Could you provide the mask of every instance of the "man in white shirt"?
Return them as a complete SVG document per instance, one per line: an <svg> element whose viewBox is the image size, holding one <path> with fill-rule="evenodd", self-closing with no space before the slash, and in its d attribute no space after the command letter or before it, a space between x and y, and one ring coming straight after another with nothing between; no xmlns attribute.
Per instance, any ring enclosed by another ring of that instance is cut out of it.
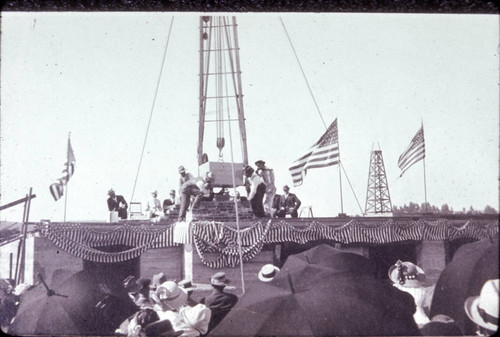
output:
<svg viewBox="0 0 500 337"><path fill-rule="evenodd" d="M254 169L250 166L246 166L244 170L244 174L246 177L250 184L250 190L248 198L251 202L253 212L256 217L266 217L263 205L263 199L266 192L266 186L262 177L255 173Z"/></svg>
<svg viewBox="0 0 500 337"><path fill-rule="evenodd" d="M160 200L157 197L158 194L156 190L155 190L151 192L152 196L152 198L151 199L147 201L145 210L148 217L149 218L155 218L161 216L163 213L163 211Z"/></svg>

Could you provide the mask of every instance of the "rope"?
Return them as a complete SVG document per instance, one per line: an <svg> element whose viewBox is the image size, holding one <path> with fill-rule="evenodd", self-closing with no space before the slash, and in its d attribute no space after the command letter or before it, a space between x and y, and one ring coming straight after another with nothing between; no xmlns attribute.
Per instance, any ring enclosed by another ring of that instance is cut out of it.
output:
<svg viewBox="0 0 500 337"><path fill-rule="evenodd" d="M135 179L132 193L130 201L133 201L136 186L144 154L146 144L150 127L154 110L155 104L157 97L162 74L164 66L170 38L174 17L172 16L168 34L164 50L163 60L162 60L160 72L158 77L157 84L152 104L148 123L144 140L140 158Z"/></svg>
<svg viewBox="0 0 500 337"><path fill-rule="evenodd" d="M342 168L350 186L355 198L359 208L360 208L362 214L365 215L364 211L362 209L357 197L351 184L344 167L343 166L341 162L340 165Z"/></svg>
<svg viewBox="0 0 500 337"><path fill-rule="evenodd" d="M310 93L316 107L321 119L326 130L327 126L324 120L318 105L312 91L304 71L292 42L290 37L287 31L284 23L281 17L280 16L280 20L282 24L285 31L287 37L290 43L292 49L296 58L300 68L303 76L305 80Z"/></svg>

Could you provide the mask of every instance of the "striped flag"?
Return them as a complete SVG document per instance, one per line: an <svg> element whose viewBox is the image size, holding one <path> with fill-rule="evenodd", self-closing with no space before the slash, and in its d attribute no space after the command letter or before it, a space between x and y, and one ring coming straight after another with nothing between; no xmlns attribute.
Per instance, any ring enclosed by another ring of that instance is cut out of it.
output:
<svg viewBox="0 0 500 337"><path fill-rule="evenodd" d="M71 176L73 175L75 166L75 158L71 144L70 139L68 138L67 161L64 165L63 172L62 170L63 175L59 178L57 182L50 185L50 191L55 201L59 200L63 195L64 186L67 184Z"/></svg>
<svg viewBox="0 0 500 337"><path fill-rule="evenodd" d="M319 140L309 149L307 153L294 162L289 169L291 173L294 186L300 186L303 181L303 174L304 176L309 168L319 168L336 165L340 163L338 138L337 119L336 118Z"/></svg>
<svg viewBox="0 0 500 337"><path fill-rule="evenodd" d="M413 138L408 147L399 157L398 165L402 172L401 171L400 177L402 177L403 173L408 169L414 164L419 161L425 158L425 146L423 124L420 129Z"/></svg>

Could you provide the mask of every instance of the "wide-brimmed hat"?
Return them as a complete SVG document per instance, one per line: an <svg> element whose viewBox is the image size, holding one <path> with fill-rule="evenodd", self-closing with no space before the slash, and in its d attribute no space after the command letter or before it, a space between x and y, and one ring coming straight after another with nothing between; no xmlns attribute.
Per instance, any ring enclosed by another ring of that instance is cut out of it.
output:
<svg viewBox="0 0 500 337"><path fill-rule="evenodd" d="M199 331L201 334L205 334L208 330L208 325L210 321L211 315L211 311L206 305L202 304L198 304L193 307L186 307L181 310L180 315L185 323Z"/></svg>
<svg viewBox="0 0 500 337"><path fill-rule="evenodd" d="M151 281L150 288L154 290L163 283L167 281L167 278L163 272L159 272L161 273L154 274Z"/></svg>
<svg viewBox="0 0 500 337"><path fill-rule="evenodd" d="M230 280L226 278L226 276L225 272L218 272L211 276L210 281L211 284L217 286L226 286L229 282L230 284Z"/></svg>
<svg viewBox="0 0 500 337"><path fill-rule="evenodd" d="M482 327L488 330L495 331L498 329L499 313L499 288L500 280L498 279L486 281L481 290L480 295L467 298L464 305L465 312L472 321Z"/></svg>
<svg viewBox="0 0 500 337"><path fill-rule="evenodd" d="M265 161L261 160L257 160L255 163L255 165L257 165L261 164L265 165Z"/></svg>
<svg viewBox="0 0 500 337"><path fill-rule="evenodd" d="M264 282L268 282L272 280L280 270L279 268L271 264L265 264L261 269L258 274L259 281L260 280Z"/></svg>
<svg viewBox="0 0 500 337"><path fill-rule="evenodd" d="M108 195L116 194L115 193L115 192L112 188L108 190Z"/></svg>
<svg viewBox="0 0 500 337"><path fill-rule="evenodd" d="M173 190L170 190L169 194L171 195L176 193L175 190L171 189Z"/></svg>
<svg viewBox="0 0 500 337"><path fill-rule="evenodd" d="M182 288L178 286L178 284L173 281L167 281L162 284L156 289L156 295L161 301L172 309L175 310L179 309L181 306L187 303L188 296L187 291Z"/></svg>
<svg viewBox="0 0 500 337"><path fill-rule="evenodd" d="M249 175L253 174L255 170L250 166L248 164L244 169L243 171L245 175Z"/></svg>
<svg viewBox="0 0 500 337"><path fill-rule="evenodd" d="M185 166L179 166L178 171L180 173L182 173L186 171L184 167Z"/></svg>
<svg viewBox="0 0 500 337"><path fill-rule="evenodd" d="M408 261L404 262L398 260L394 265L389 268L388 274L391 281L400 285L404 287L409 287L411 288L424 286L426 283L426 278L425 273L422 268Z"/></svg>
<svg viewBox="0 0 500 337"><path fill-rule="evenodd" d="M157 190L152 190L151 194L158 194Z"/></svg>

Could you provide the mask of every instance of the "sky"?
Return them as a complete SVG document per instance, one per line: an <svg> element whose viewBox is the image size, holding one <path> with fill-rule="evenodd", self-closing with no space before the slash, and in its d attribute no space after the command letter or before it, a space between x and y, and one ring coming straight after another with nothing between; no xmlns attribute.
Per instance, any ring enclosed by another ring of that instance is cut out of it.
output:
<svg viewBox="0 0 500 337"><path fill-rule="evenodd" d="M455 210L472 207L482 210L487 204L499 210L499 24L497 15L307 13L256 14L237 14L239 44L249 161L264 160L275 172L278 191L286 184L293 186L288 167L325 133L323 118L327 126L337 117L341 160L346 174L339 175L339 166L309 170L302 186L290 188L306 206L312 206L314 217L335 216L342 211L349 215L361 214L365 207L371 150L382 150L392 204L399 206L413 202L427 202L439 206L446 203ZM25 197L31 186L37 197L32 201L29 221L63 221L66 206L66 221L105 220L108 216L106 202L108 189L113 188L128 201L146 201L156 188L160 199L166 198L170 189L177 189L179 164L197 175L199 68L199 17L192 13L97 13L3 12L1 23L1 160L0 173L1 205ZM426 148L424 189L424 161L417 163L402 176L396 162L423 122ZM68 184L67 197L54 202L48 187L61 176L69 132L76 160L75 172ZM232 145L234 162L240 162L238 128L234 126L223 153L223 161L230 162ZM22 221L23 207L19 205L1 212L0 220ZM207 127L205 149L212 161L218 160L216 141ZM162 72L161 67L172 18L173 22ZM145 151L138 171L143 144ZM151 114L151 123L145 140Z"/></svg>

